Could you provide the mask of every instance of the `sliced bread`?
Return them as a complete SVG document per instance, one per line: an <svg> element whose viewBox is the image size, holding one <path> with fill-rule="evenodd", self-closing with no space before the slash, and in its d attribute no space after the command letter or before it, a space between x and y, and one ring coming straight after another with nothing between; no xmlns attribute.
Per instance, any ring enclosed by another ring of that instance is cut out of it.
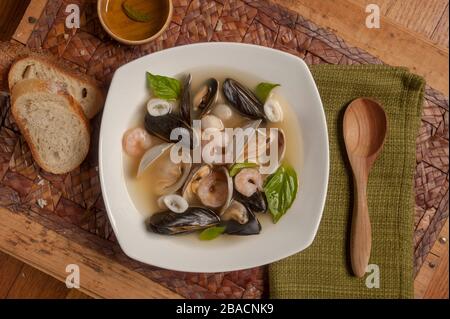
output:
<svg viewBox="0 0 450 319"><path fill-rule="evenodd" d="M81 106L87 118L90 119L94 117L103 106L105 98L103 92L95 81L80 73L71 70L61 63L56 62L42 55L34 54L28 54L17 59L11 66L8 76L10 92L16 84L21 80L34 78L54 81L67 90L78 102Z"/></svg>
<svg viewBox="0 0 450 319"><path fill-rule="evenodd" d="M31 150L34 159L44 170L56 174L60 174L68 172L79 166L85 158L89 149L90 139L89 124L80 106L67 91L54 82L36 79L29 79L18 82L13 88L11 94L11 109L13 117L26 140Z"/></svg>

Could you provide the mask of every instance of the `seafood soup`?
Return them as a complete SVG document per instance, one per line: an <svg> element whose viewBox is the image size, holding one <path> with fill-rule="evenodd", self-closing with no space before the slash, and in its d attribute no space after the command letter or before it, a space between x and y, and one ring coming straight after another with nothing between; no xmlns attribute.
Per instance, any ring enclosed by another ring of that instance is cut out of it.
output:
<svg viewBox="0 0 450 319"><path fill-rule="evenodd" d="M302 155L302 144L300 130L297 119L291 107L283 97L283 86L235 70L202 68L184 72L173 78L146 73L150 99L136 114L122 140L125 177L129 194L136 207L146 218L147 229L152 232L165 235L198 233L201 240L211 240L220 235L258 235L266 227L276 227L275 223L290 209L298 191L298 177L301 173Z"/></svg>

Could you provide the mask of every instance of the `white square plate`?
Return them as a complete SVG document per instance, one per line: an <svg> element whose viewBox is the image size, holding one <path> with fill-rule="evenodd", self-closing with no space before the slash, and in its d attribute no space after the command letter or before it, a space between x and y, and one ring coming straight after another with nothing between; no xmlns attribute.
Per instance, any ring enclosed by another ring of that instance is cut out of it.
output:
<svg viewBox="0 0 450 319"><path fill-rule="evenodd" d="M101 125L99 153L100 175L103 196L110 221L120 245L124 252L132 258L145 263L172 270L194 272L216 272L237 270L254 267L273 262L301 251L311 244L316 234L321 218L326 196L329 170L329 150L327 129L324 111L318 91L310 72L304 61L297 57L280 51L259 46L235 43L203 43L172 48L148 55L120 67L115 73L107 97ZM236 69L260 79L281 84L281 94L292 107L296 115L300 126L301 136L287 136L287 139L298 139L302 145L302 166L299 172L299 192L291 208L276 225L264 225L261 234L254 236L223 236L212 241L193 240L182 236L163 236L146 231L144 223L145 217L136 208L128 193L124 175L124 167L121 142L123 133L128 129L133 117L148 98L149 94L145 79L145 71L168 76L174 76L185 71L206 66L211 67Z"/></svg>

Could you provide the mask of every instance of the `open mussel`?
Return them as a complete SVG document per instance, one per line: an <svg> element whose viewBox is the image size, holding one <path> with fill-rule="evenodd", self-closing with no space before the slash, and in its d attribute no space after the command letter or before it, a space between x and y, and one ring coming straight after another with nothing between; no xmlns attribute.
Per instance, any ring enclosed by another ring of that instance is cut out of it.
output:
<svg viewBox="0 0 450 319"><path fill-rule="evenodd" d="M254 235L259 234L261 230L261 226L258 220L252 211L244 204L236 200L232 200L232 201L226 210L222 213L221 217L222 223L225 227L225 233L232 235Z"/></svg>
<svg viewBox="0 0 450 319"><path fill-rule="evenodd" d="M202 85L200 89L195 96L193 102L194 110L200 112L200 117L207 114L212 110L212 106L217 102L219 90L219 82L214 78L210 78Z"/></svg>
<svg viewBox="0 0 450 319"><path fill-rule="evenodd" d="M247 209L242 203L237 200L233 199L230 203L230 205L223 211L222 212L220 216L221 220L225 222L232 220L236 221L240 224L245 224L248 222L249 218Z"/></svg>
<svg viewBox="0 0 450 319"><path fill-rule="evenodd" d="M251 195L251 196L247 197L236 191L234 193L233 197L237 200L243 203L249 207L253 212L260 213L265 213L267 210L267 201L264 193L258 190Z"/></svg>
<svg viewBox="0 0 450 319"><path fill-rule="evenodd" d="M265 196L263 192L263 180L262 176L259 171L255 168L244 168L235 175L234 180L234 198L244 204L250 209L254 212L266 212L267 208L267 204Z"/></svg>
<svg viewBox="0 0 450 319"><path fill-rule="evenodd" d="M147 219L146 224L148 229L156 233L168 235L173 235L193 232L211 227L220 224L220 218L210 209L202 207L189 207L184 213L176 213L169 210L153 214L150 218Z"/></svg>
<svg viewBox="0 0 450 319"><path fill-rule="evenodd" d="M223 84L222 89L225 97L232 106L239 112L243 115L252 119L266 119L264 111L264 106L258 99L253 92L243 85L235 80L231 79L226 79Z"/></svg>

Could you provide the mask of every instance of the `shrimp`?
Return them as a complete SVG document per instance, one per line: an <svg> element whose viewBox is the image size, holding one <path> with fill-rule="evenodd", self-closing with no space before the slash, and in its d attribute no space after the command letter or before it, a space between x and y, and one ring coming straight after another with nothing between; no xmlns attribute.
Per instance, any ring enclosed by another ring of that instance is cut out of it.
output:
<svg viewBox="0 0 450 319"><path fill-rule="evenodd" d="M151 136L147 133L145 129L138 127L137 128L129 129L124 133L122 142L123 150L129 155L133 157L137 157L142 156L145 151L150 148L152 143Z"/></svg>
<svg viewBox="0 0 450 319"><path fill-rule="evenodd" d="M214 208L217 208L222 206L226 203L228 195L228 186L227 181L222 178L219 172L213 172L200 180L197 191L197 195L203 205Z"/></svg>
<svg viewBox="0 0 450 319"><path fill-rule="evenodd" d="M236 175L234 181L235 185L235 189L244 196L249 197L253 195L257 190L262 190L263 179L261 175L257 169L251 168L244 168Z"/></svg>

